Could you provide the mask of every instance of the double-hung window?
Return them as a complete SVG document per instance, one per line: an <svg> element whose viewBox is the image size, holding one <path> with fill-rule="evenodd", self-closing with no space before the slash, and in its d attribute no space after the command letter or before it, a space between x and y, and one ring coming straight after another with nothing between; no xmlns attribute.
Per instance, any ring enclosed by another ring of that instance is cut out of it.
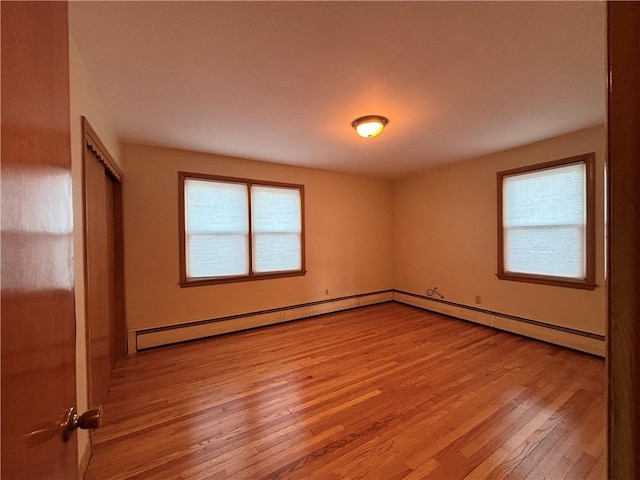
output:
<svg viewBox="0 0 640 480"><path fill-rule="evenodd" d="M298 185L179 172L181 254L180 277L182 286L242 281L289 276L304 275L304 186Z"/></svg>
<svg viewBox="0 0 640 480"><path fill-rule="evenodd" d="M594 254L594 153L577 156L521 168L497 172L498 196L498 278L503 279L590 289L595 288Z"/></svg>

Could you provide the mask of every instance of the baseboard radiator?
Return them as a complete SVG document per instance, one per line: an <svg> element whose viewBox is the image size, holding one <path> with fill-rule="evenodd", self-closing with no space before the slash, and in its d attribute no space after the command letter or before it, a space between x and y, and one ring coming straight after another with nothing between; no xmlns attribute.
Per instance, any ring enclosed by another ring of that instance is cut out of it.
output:
<svg viewBox="0 0 640 480"><path fill-rule="evenodd" d="M224 317L196 321L147 329L128 330L128 354L132 354L142 350L177 343L253 328L296 320L309 317L346 310L359 307L392 301L394 293L392 289L382 291L372 292L272 309Z"/></svg>
<svg viewBox="0 0 640 480"><path fill-rule="evenodd" d="M230 316L201 320L146 329L133 329L128 331L128 353L133 354L142 350L264 326L276 324L385 302L393 301L532 338L604 357L606 348L605 337L601 335L471 306L399 290L391 289L361 294Z"/></svg>
<svg viewBox="0 0 640 480"><path fill-rule="evenodd" d="M440 299L394 289L394 301L461 319L558 345L604 357L606 348L605 336L598 334L556 325L481 308L456 303Z"/></svg>

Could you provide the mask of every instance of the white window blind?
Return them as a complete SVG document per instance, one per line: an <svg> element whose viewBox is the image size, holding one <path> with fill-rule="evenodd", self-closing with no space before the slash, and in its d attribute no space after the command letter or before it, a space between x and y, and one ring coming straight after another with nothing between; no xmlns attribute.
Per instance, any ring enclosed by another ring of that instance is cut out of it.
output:
<svg viewBox="0 0 640 480"><path fill-rule="evenodd" d="M249 274L249 208L247 190L248 185L186 178L184 183L185 201L185 218L186 266L187 278L219 277L245 275Z"/></svg>
<svg viewBox="0 0 640 480"><path fill-rule="evenodd" d="M283 271L300 270L302 257L301 246L301 239L302 227L300 190L296 188L287 188L253 185L251 188L252 214L253 256L253 272L260 273L274 271Z"/></svg>
<svg viewBox="0 0 640 480"><path fill-rule="evenodd" d="M584 163L578 163L503 177L503 234L504 268L505 272L586 279L586 167Z"/></svg>

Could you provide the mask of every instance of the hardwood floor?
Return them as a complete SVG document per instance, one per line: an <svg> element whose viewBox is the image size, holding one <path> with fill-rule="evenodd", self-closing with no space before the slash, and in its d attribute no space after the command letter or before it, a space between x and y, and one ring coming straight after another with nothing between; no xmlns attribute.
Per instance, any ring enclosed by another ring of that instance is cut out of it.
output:
<svg viewBox="0 0 640 480"><path fill-rule="evenodd" d="M351 479L360 478L383 479L605 479L605 402L604 363L602 359L399 304L388 303L142 353L121 361L115 368L112 387L105 405L105 425L94 433L94 454L85 479Z"/></svg>

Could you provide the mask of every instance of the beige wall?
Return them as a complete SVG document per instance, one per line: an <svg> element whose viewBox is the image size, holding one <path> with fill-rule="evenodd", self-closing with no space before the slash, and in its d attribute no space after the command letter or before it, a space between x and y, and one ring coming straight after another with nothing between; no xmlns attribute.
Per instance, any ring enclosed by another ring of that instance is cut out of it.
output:
<svg viewBox="0 0 640 480"><path fill-rule="evenodd" d="M604 213L603 172L606 132L603 125L526 146L483 157L431 169L418 176L394 183L394 288L424 295L426 290L435 286L449 301L475 306L475 296L481 296L482 308L603 335L605 331L606 311L604 280ZM596 153L596 281L599 287L591 291L499 280L495 276L497 269L497 254L496 171L557 159L592 151Z"/></svg>
<svg viewBox="0 0 640 480"><path fill-rule="evenodd" d="M245 313L392 288L424 295L427 289L436 286L450 301L604 336L606 315L604 280L603 170L606 133L603 125L504 152L431 169L420 175L396 182L387 182L368 178L169 149L130 145L123 148L127 169L124 185L126 298L128 329L137 330ZM300 277L186 288L179 287L177 174L179 170L305 184L308 275ZM505 281L496 279L496 171L592 151L596 153L597 176L596 181L596 278L598 289L591 291ZM468 319L556 342L554 335L531 326L512 327L473 314ZM562 344L602 354L603 341L577 339ZM459 309L444 312L461 316ZM481 296L481 304L475 304L475 296Z"/></svg>
<svg viewBox="0 0 640 480"><path fill-rule="evenodd" d="M368 178L176 150L130 145L122 147L127 169L123 185L124 193L126 301L128 329L139 329L245 313L309 302L388 289L392 287L392 189L390 183ZM182 171L305 184L306 276L185 288L179 287L178 182L178 172Z"/></svg>
<svg viewBox="0 0 640 480"><path fill-rule="evenodd" d="M72 38L70 38L70 103L71 125L72 179L74 220L74 253L76 328L76 376L77 408L81 413L88 408L86 341L85 319L84 236L82 181L83 172L82 165L83 146L81 117L85 115L111 154L121 167L118 141L114 131L109 123L102 103L89 76L82 59ZM89 450L89 437L86 431L79 430L77 436L79 444L79 459L81 470L88 460Z"/></svg>

